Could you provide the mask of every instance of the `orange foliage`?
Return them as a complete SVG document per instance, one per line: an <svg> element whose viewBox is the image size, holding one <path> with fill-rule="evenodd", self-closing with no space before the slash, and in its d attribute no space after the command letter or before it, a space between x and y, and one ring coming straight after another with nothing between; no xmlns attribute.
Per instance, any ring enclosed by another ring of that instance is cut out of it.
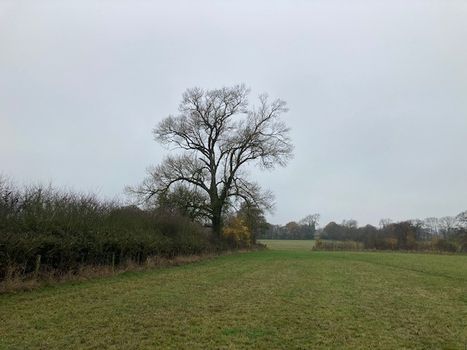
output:
<svg viewBox="0 0 467 350"><path fill-rule="evenodd" d="M234 239L237 242L241 242L250 246L251 242L251 234L250 230L243 219L238 217L236 217L231 219L229 223L223 230L223 236Z"/></svg>

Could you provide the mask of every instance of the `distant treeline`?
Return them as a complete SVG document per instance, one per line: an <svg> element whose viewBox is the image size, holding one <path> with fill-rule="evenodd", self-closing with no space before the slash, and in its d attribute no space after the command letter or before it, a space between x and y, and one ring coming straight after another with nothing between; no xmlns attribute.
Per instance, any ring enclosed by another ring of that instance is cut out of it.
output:
<svg viewBox="0 0 467 350"><path fill-rule="evenodd" d="M413 220L393 223L390 219L381 219L379 227L368 225L359 228L356 220L345 220L340 224L333 222L328 223L324 228L317 228L319 214L310 215L297 222L293 221L283 225L262 225L260 230L256 233L258 239L316 239L321 240L316 244L316 249L345 250L374 249L379 250L419 250L461 252L467 252L467 211L454 216L438 218L433 217L422 220Z"/></svg>
<svg viewBox="0 0 467 350"><path fill-rule="evenodd" d="M298 222L292 221L283 226L281 225L263 225L262 230L258 231L257 236L258 239L282 239L291 240L314 239L317 228L316 229L319 219L319 214L313 214L307 216Z"/></svg>
<svg viewBox="0 0 467 350"><path fill-rule="evenodd" d="M157 256L169 257L210 252L227 248L226 243L211 238L210 230L186 217L160 209L143 210L135 206L125 206L116 202L99 200L96 196L57 190L51 187L35 186L20 189L8 182L0 179L0 280L20 276L35 274L46 271L57 273L76 271L84 265L109 265L116 266L130 260L137 263L142 263L149 257Z"/></svg>
<svg viewBox="0 0 467 350"><path fill-rule="evenodd" d="M389 220L381 220L379 228L371 225L367 225L363 227L358 227L356 221L352 220L344 221L341 225L333 222L326 225L319 233L319 238L325 240L351 242L356 242L360 244L355 245L319 242L316 248L341 250L345 250L350 247L354 249L361 248L366 249L389 250L411 250L434 251L463 252L467 252L467 211L453 217L433 218L428 218L424 220L415 220L393 223Z"/></svg>

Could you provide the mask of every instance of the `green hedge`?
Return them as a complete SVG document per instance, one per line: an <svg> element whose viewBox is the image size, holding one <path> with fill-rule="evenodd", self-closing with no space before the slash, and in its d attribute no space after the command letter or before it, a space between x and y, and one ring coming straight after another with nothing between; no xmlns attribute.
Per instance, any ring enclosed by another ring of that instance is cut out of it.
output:
<svg viewBox="0 0 467 350"><path fill-rule="evenodd" d="M53 270L67 272L75 270L84 265L117 265L129 260L140 263L153 256L172 257L178 255L196 254L225 248L220 244L212 241L208 230L184 217L157 211L142 210L134 206L123 206L115 202L98 200L95 196L62 191L47 187L38 186L20 189L0 180L0 280L6 278L13 270L17 274L26 275L35 271L39 260L41 270Z"/></svg>

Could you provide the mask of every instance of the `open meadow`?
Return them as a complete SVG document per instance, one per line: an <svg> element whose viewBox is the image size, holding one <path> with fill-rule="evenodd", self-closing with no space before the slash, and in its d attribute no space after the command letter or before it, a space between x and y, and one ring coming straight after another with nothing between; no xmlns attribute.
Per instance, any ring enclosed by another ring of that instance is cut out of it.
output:
<svg viewBox="0 0 467 350"><path fill-rule="evenodd" d="M315 244L315 240L290 240L268 239L262 239L258 242L267 246L271 250L278 250L297 251L311 250Z"/></svg>
<svg viewBox="0 0 467 350"><path fill-rule="evenodd" d="M11 349L242 349L246 348L273 349L356 349L463 349L467 340L467 256L399 253L335 252L310 252L310 242L300 241L279 242L266 241L269 250L228 255L184 266L129 273L78 283L64 283L29 292L0 295L0 349Z"/></svg>

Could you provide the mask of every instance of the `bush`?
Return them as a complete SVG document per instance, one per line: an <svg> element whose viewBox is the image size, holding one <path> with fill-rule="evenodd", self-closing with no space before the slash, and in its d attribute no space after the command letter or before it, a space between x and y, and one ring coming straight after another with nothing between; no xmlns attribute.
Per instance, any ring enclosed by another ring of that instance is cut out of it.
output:
<svg viewBox="0 0 467 350"><path fill-rule="evenodd" d="M252 237L251 232L244 220L237 216L230 219L227 225L223 231L223 236L233 243L234 246L241 247L250 246L252 242Z"/></svg>
<svg viewBox="0 0 467 350"><path fill-rule="evenodd" d="M52 270L63 273L77 271L82 265L117 265L130 260L141 263L151 256L172 257L179 255L199 254L217 249L205 228L185 217L158 211L142 210L134 206L124 206L115 202L98 200L95 196L55 190L51 187L36 186L20 189L0 179L0 281L14 274L23 275L34 273L38 270Z"/></svg>
<svg viewBox="0 0 467 350"><path fill-rule="evenodd" d="M432 250L437 251L455 252L458 251L458 245L454 242L449 240L438 238L433 238L431 242L432 248Z"/></svg>

